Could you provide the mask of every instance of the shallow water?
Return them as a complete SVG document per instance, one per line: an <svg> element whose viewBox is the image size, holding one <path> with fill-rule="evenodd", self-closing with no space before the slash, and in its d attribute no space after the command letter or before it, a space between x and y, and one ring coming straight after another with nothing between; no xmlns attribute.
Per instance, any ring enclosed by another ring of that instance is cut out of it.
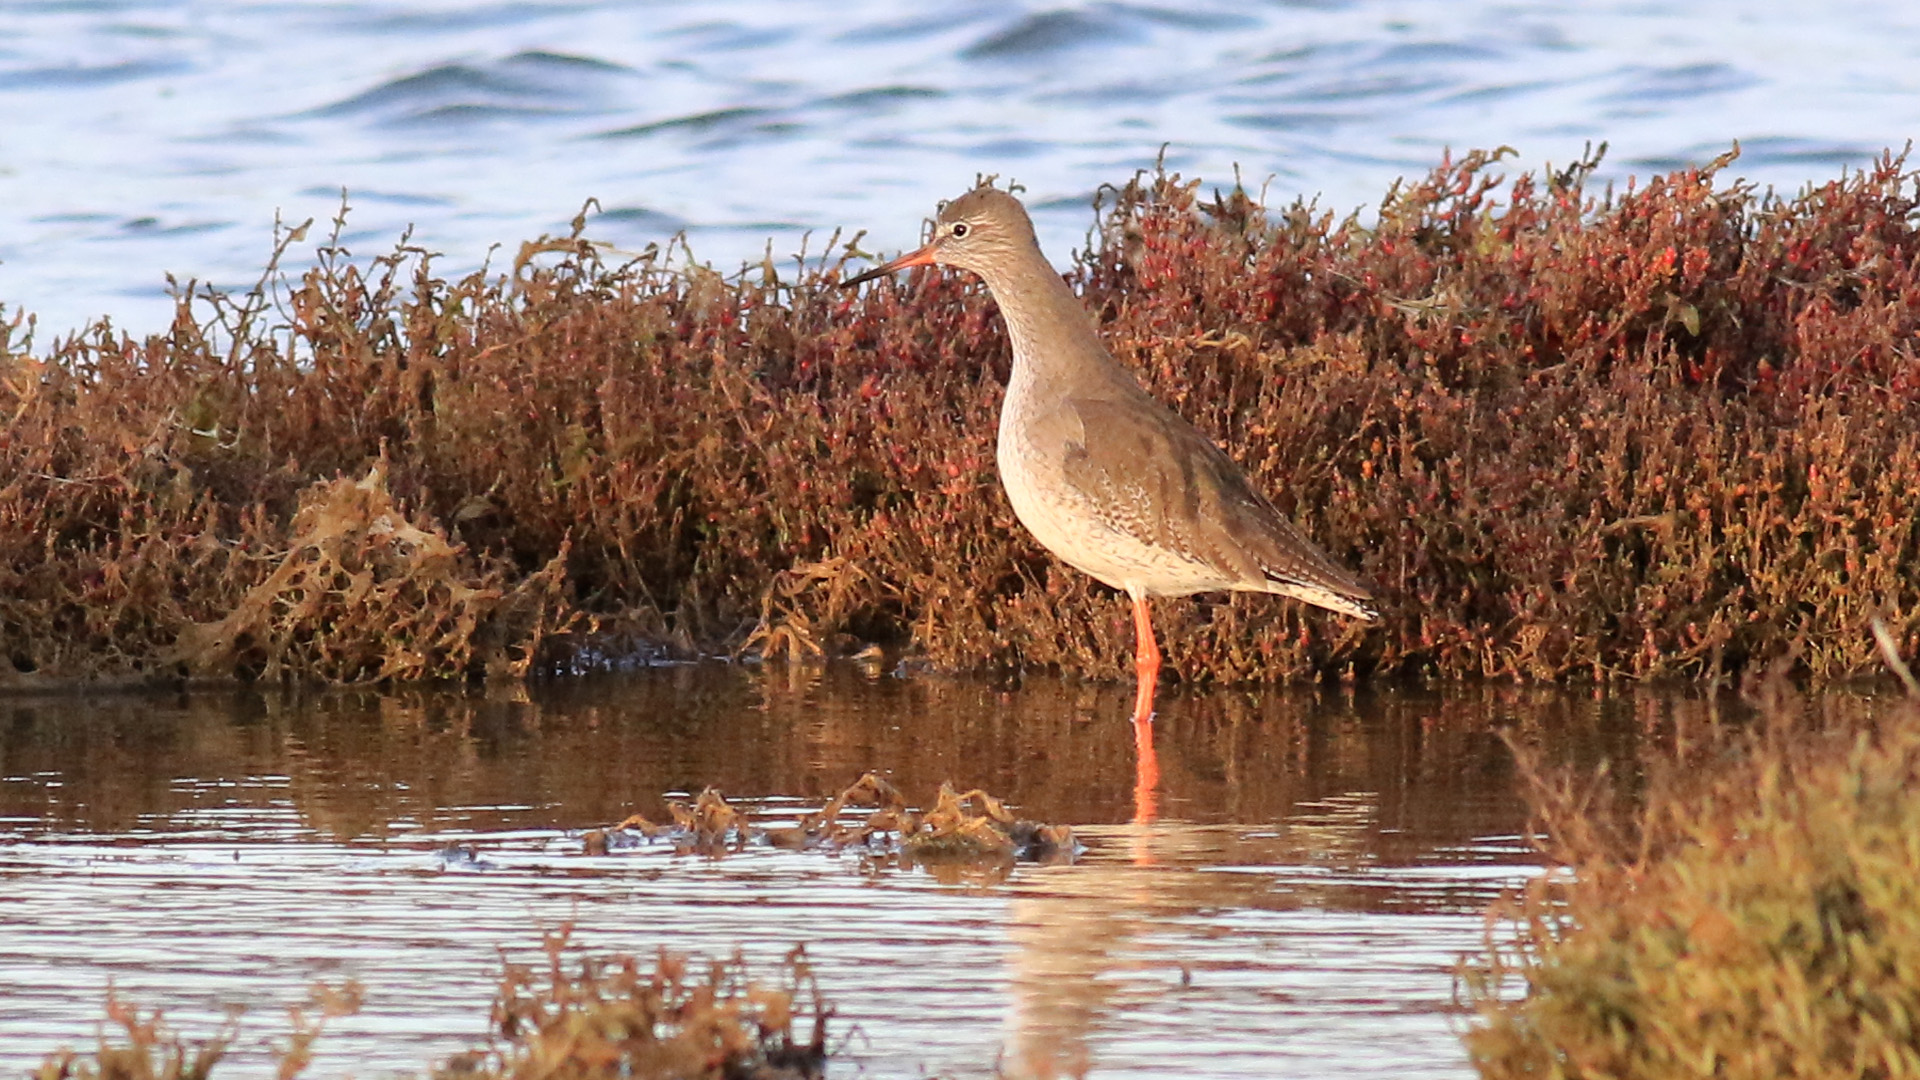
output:
<svg viewBox="0 0 1920 1080"><path fill-rule="evenodd" d="M351 191L347 244L362 258L387 252L405 228L456 271L565 225L590 196L602 203L589 235L633 251L687 229L697 254L722 266L796 251L806 230L869 228L875 252L911 246L921 218L984 171L1025 182L1048 252L1058 261L1085 238L1093 190L1151 165L1164 143L1169 166L1222 185L1236 167L1279 201L1318 194L1338 212L1377 204L1395 177L1426 172L1445 151L1512 145L1528 167L1573 161L1589 141L1612 143L1605 180L1706 162L1740 139L1739 174L1788 190L1830 178L1920 134L1920 6L1898 0L1822 5L1773 0L1410 3L1405 0L1063 4L973 0L916 9L881 0L830 3L396 0L221 0L0 0L0 306L39 313L45 338L105 312L142 333L166 327L165 274L245 287L260 274L274 219L328 221Z"/></svg>
<svg viewBox="0 0 1920 1080"><path fill-rule="evenodd" d="M1654 695L1581 697L1546 691L1168 693L1160 711L1161 821L1134 825L1129 688L865 677L847 668L810 679L713 665L644 671L496 698L477 693L0 702L0 1071L21 1072L59 1044L85 1044L96 1028L108 984L193 1033L210 1033L231 1003L250 1009L227 1077L271 1075L265 1049L313 979L360 979L368 1005L325 1035L311 1076L413 1071L480 1041L500 957L534 958L541 930L574 919L577 942L591 949L729 956L737 945L767 964L804 942L837 1015L831 1075L991 1077L1090 1068L1095 1077L1468 1076L1452 999L1454 963L1481 940L1486 902L1533 871L1501 732L1544 741L1558 757L1584 761L1631 753L1636 735L1684 703ZM1075 863L956 874L867 866L854 856L755 848L719 859L677 855L663 845L589 858L578 831L640 812L660 820L665 795L716 784L764 823L789 821L871 768L923 805L943 779L1005 795L1027 818L1071 824L1087 850Z"/></svg>

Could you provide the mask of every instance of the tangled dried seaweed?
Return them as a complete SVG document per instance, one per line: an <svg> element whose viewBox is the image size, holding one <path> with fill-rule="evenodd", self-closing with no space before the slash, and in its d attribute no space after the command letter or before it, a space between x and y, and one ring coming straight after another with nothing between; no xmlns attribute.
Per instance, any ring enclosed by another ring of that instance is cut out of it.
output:
<svg viewBox="0 0 1920 1080"><path fill-rule="evenodd" d="M863 641L904 645L942 668L1027 667L1124 677L1130 624L1112 594L1050 560L1016 524L994 478L992 439L1008 350L990 299L963 275L923 273L852 296L833 289L852 246L785 279L770 263L734 278L642 260L606 266L581 218L572 236L529 244L508 274L444 280L414 247L361 265L333 238L296 282L269 271L253 294L223 299L188 290L168 331L138 340L102 323L37 352L17 319L0 336L0 683L279 676L344 681L557 670L644 643L811 658ZM1264 597L1168 603L1162 618L1172 666L1189 679L1281 679L1373 673L1527 678L1720 677L1804 644L1805 673L1835 679L1874 668L1858 629L1878 609L1905 650L1920 637L1920 200L1903 156L1783 200L1724 177L1730 158L1596 197L1584 189L1594 159L1548 175L1496 176L1500 154L1471 154L1389 193L1373 223L1150 176L1109 192L1093 249L1070 272L1118 355L1160 396L1223 442L1314 538L1382 587L1386 618L1363 630ZM313 533L352 479L379 473L359 523Z"/></svg>
<svg viewBox="0 0 1920 1080"><path fill-rule="evenodd" d="M513 583L499 568L475 568L438 528L415 525L388 492L384 456L363 479L316 484L301 493L287 550L272 558L273 570L217 622L185 624L165 661L181 663L194 675L221 675L243 670L274 681L300 672L343 683L458 675L480 664L489 672L524 677L548 633L566 633L580 618L569 610L562 590L567 542L546 567Z"/></svg>
<svg viewBox="0 0 1920 1080"><path fill-rule="evenodd" d="M859 847L869 853L898 854L916 862L960 862L1001 863L1021 859L1070 858L1076 849L1070 827L1019 820L996 798L979 789L957 794L949 784L942 784L935 806L923 814L914 812L892 783L869 772L791 828L755 829L712 788L705 789L692 804L671 802L672 825L657 825L636 814L605 830L592 830L582 837L588 854L602 854L646 840L664 839L681 852L717 855L740 850L750 842L759 840L776 847L836 851ZM864 819L850 824L841 822L848 808L872 808Z"/></svg>

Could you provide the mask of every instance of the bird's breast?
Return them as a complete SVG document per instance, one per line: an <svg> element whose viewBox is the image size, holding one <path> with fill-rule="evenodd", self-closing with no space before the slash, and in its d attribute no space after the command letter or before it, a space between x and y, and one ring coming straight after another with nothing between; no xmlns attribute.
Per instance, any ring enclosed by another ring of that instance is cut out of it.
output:
<svg viewBox="0 0 1920 1080"><path fill-rule="evenodd" d="M1068 564L1112 587L1158 595L1182 595L1224 586L1224 579L1190 555L1152 540L1152 530L1144 527L1144 509L1104 504L1098 494L1081 489L1068 475L1066 462L1080 448L1073 437L1078 420L1035 411L1032 400L1010 394L1001 416L996 455L1003 486L1016 516L1044 547Z"/></svg>

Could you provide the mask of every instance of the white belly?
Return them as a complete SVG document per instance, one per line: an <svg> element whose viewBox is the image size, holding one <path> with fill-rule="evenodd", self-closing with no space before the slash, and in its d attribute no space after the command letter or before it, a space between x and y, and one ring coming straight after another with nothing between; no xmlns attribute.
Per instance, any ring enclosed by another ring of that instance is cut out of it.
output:
<svg viewBox="0 0 1920 1080"><path fill-rule="evenodd" d="M1229 587L1229 580L1201 562L1103 523L1114 515L1101 513L1064 475L1059 449L1023 444L1019 423L1011 423L1003 410L995 454L1003 485L1017 518L1045 548L1071 566L1112 587L1144 595L1177 596Z"/></svg>

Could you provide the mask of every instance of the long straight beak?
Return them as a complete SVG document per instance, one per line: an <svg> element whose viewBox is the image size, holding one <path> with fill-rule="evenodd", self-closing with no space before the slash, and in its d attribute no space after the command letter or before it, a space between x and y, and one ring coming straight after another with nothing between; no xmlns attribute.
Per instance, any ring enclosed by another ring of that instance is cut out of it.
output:
<svg viewBox="0 0 1920 1080"><path fill-rule="evenodd" d="M851 278L841 283L841 288L850 288L910 267L935 264L936 260L935 255L939 242L936 240L915 251Z"/></svg>

